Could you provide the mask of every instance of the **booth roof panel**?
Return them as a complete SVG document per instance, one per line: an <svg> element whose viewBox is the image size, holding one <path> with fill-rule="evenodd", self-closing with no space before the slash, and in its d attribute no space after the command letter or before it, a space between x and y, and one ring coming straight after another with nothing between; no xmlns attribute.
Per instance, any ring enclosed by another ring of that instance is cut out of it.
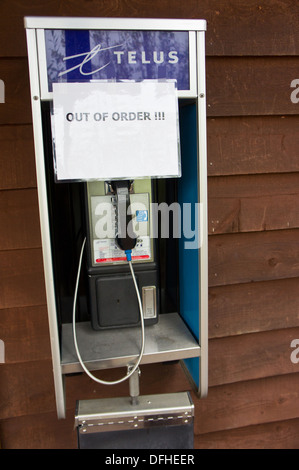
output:
<svg viewBox="0 0 299 470"><path fill-rule="evenodd" d="M194 31L206 31L206 20L198 19L194 20L186 19L137 18L110 18L56 17L24 17L24 24L26 29L129 29L165 30Z"/></svg>

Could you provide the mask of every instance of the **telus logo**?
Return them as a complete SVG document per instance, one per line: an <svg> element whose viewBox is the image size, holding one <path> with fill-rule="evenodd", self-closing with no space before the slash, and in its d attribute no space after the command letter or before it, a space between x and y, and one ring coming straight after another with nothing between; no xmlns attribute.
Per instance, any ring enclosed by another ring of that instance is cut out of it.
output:
<svg viewBox="0 0 299 470"><path fill-rule="evenodd" d="M117 64L122 64L126 62L128 64L137 64L139 61L142 64L155 64L159 65L164 63L175 64L179 62L178 52L174 50L171 51L166 54L164 51L157 51L155 50L150 53L143 51L139 52L135 51L129 51L115 50L112 57L113 57L117 60L113 61ZM91 71L84 70L84 65L91 61L94 57L102 52L112 49L121 48L123 44L108 47L104 47L100 44L97 44L94 48L87 52L64 57L63 61L79 58L82 59L78 64L66 70L59 73L59 76L65 75L74 70L78 69L81 74L85 76L94 74L106 68L112 61L109 61L100 67Z"/></svg>

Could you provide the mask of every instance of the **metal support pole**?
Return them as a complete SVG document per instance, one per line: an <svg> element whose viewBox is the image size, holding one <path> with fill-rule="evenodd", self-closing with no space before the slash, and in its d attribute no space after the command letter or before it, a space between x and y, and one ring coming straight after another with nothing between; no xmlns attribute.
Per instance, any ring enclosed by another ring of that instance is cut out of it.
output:
<svg viewBox="0 0 299 470"><path fill-rule="evenodd" d="M138 404L138 398L140 393L139 388L139 377L141 373L139 366L134 373L133 373L129 379L129 386L131 401L132 405L134 405ZM129 373L133 366L128 366L128 373Z"/></svg>

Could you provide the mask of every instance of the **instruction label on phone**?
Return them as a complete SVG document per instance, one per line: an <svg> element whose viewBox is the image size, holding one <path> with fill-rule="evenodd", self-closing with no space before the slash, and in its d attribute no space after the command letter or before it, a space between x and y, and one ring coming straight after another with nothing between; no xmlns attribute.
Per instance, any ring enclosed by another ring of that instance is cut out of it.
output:
<svg viewBox="0 0 299 470"><path fill-rule="evenodd" d="M114 239L98 239L94 241L94 264L108 263L112 263L126 261L126 257L123 251L118 248L116 244ZM151 257L151 245L149 236L144 236L141 238L137 238L137 242L135 247L132 251L132 260L135 261L149 260Z"/></svg>

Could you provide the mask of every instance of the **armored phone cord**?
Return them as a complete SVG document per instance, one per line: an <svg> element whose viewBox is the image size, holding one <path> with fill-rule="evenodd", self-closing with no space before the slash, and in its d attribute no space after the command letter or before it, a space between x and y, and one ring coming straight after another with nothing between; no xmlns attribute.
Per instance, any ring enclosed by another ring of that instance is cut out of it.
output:
<svg viewBox="0 0 299 470"><path fill-rule="evenodd" d="M98 378L93 375L87 368L82 359L78 346L76 334L76 319L75 321L76 307L78 290L82 261L83 254L86 241L86 237L85 237L82 244L78 266L78 269L73 302L73 335L75 348L78 359L83 369L90 378L96 382L101 384L108 385L115 385L125 381L131 377L138 367L141 361L144 352L145 338L144 324L143 311L141 299L137 283L132 264L130 253L126 253L127 258L135 288L137 296L139 306L141 329L141 348L139 356L137 361L127 374L127 375L117 380L113 381L106 381Z"/></svg>

